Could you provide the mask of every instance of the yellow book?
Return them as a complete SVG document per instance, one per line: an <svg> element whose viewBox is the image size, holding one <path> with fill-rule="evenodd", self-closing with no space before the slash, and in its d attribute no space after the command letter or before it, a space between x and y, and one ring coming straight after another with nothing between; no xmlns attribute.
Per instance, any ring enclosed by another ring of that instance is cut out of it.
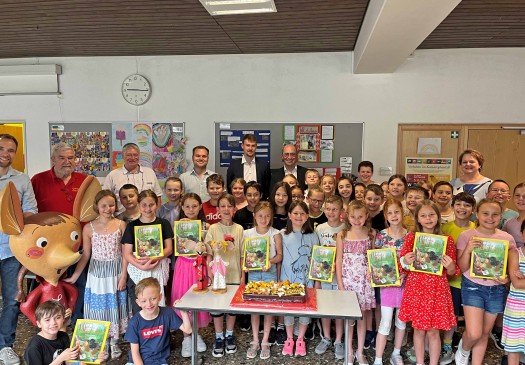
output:
<svg viewBox="0 0 525 365"><path fill-rule="evenodd" d="M105 346L110 325L110 322L81 319L78 319L72 336L70 348L80 344L80 351L78 360L69 361L69 363L74 363L80 361L86 364L100 364L98 358L100 353L104 351Z"/></svg>
<svg viewBox="0 0 525 365"><path fill-rule="evenodd" d="M138 258L146 257L151 258L159 258L164 257L163 247L162 228L161 224L155 224L151 225L134 226L135 242L135 256Z"/></svg>
<svg viewBox="0 0 525 365"><path fill-rule="evenodd" d="M505 277L508 257L508 252L509 242L506 240L501 240L476 237L472 239L481 241L482 243L481 247L475 247L471 255L470 275L474 278L491 279Z"/></svg>
<svg viewBox="0 0 525 365"><path fill-rule="evenodd" d="M443 256L446 254L446 249L448 237L446 236L416 232L413 250L415 254L415 260L410 267L410 271L419 272L436 275L442 275L443 268L442 261Z"/></svg>
<svg viewBox="0 0 525 365"><path fill-rule="evenodd" d="M382 249L367 250L367 254L369 270L371 277L371 281L372 287L378 287L399 286L401 285L398 265L397 254L395 248L384 248Z"/></svg>
<svg viewBox="0 0 525 365"><path fill-rule="evenodd" d="M196 244L202 240L202 224L200 220L185 220L183 221L175 221L174 223L175 245L174 243L175 251L175 256L196 256L195 248Z"/></svg>
<svg viewBox="0 0 525 365"><path fill-rule="evenodd" d="M261 270L268 267L269 261L270 236L261 236L260 237L248 238L244 239L244 247L243 266L243 270L255 271L256 270Z"/></svg>
<svg viewBox="0 0 525 365"><path fill-rule="evenodd" d="M309 279L314 280L325 282L332 282L333 278L335 258L336 258L336 247L332 246L326 246L314 245L312 251L310 266L309 271Z"/></svg>

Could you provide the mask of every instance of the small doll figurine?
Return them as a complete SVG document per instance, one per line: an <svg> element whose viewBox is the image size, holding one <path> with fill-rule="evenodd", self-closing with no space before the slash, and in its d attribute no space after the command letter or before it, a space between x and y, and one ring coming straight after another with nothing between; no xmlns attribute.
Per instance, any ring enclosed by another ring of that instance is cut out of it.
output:
<svg viewBox="0 0 525 365"><path fill-rule="evenodd" d="M226 286L226 267L230 264L224 261L221 255L221 250L225 252L229 249L233 248L233 242L229 240L224 241L211 241L211 247L213 250L213 260L208 264L210 265L213 278L212 290L216 293L225 293L227 289Z"/></svg>
<svg viewBox="0 0 525 365"><path fill-rule="evenodd" d="M211 249L209 245L205 243L201 242L197 242L195 247L195 251L197 255L195 260L194 265L196 272L197 286L193 290L197 292L203 293L208 291L208 277L206 261L206 256L211 254Z"/></svg>

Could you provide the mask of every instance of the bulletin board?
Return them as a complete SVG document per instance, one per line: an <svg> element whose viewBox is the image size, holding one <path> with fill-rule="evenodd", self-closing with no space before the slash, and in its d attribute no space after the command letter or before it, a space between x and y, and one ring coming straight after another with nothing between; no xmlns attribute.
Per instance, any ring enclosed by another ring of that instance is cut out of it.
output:
<svg viewBox="0 0 525 365"><path fill-rule="evenodd" d="M235 158L241 158L242 154L240 143L244 134L253 133L258 140L258 148L256 154L261 159L268 151L268 157L271 168L282 167L281 153L284 142L296 144L299 153L299 164L307 168L314 168L327 171L340 167L341 157L345 162L349 161L344 157L351 157L352 163L352 173L357 173L357 165L362 160L364 123L360 122L350 122L346 123L330 122L295 123L291 122L260 122L256 123L242 122L215 122L215 172L225 175L229 165L221 158L221 154L229 155ZM231 130L233 136L240 136L239 149L234 155L228 149L224 149L224 133ZM261 147L259 140L262 137L268 140L268 146L264 145ZM260 132L264 133L261 137Z"/></svg>
<svg viewBox="0 0 525 365"><path fill-rule="evenodd" d="M104 178L110 171L123 165L122 148L126 143L134 142L140 147L140 165L153 168L160 182L171 176L177 176L186 170L188 164L185 157L185 144L184 123L123 122L109 123L71 123L49 122L49 130L51 147L60 142L64 142L72 146L75 151L77 159L76 171Z"/></svg>

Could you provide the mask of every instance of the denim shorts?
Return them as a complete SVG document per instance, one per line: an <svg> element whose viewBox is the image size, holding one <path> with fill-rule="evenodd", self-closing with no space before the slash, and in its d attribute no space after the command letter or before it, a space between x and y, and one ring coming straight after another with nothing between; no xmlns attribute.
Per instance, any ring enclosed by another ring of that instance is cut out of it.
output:
<svg viewBox="0 0 525 365"><path fill-rule="evenodd" d="M265 281L263 282L277 281L277 275L276 270L272 270L268 271L249 271L248 274L248 282L257 281Z"/></svg>
<svg viewBox="0 0 525 365"><path fill-rule="evenodd" d="M500 285L486 286L475 283L464 276L463 278L461 290L463 306L469 306L481 309L489 313L494 314L503 313L505 306L506 289L504 285Z"/></svg>

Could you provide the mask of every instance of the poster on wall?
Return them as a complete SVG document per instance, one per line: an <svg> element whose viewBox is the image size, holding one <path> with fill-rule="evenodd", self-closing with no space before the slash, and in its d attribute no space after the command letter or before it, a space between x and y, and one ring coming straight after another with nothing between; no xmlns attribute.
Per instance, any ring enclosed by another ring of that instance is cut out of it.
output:
<svg viewBox="0 0 525 365"><path fill-rule="evenodd" d="M110 134L104 131L100 132L76 131L67 131L60 125L55 124L50 126L50 139L51 147L58 143L63 142L71 146L75 152L76 158L76 164L75 171L90 175L94 175L100 177L106 176L111 170Z"/></svg>
<svg viewBox="0 0 525 365"><path fill-rule="evenodd" d="M219 133L220 135L220 167L228 167L233 159L241 159L244 152L241 147L243 136L247 134L251 134L255 135L257 142L257 149L255 154L256 158L270 163L270 149L271 145L270 140L271 135L270 130L237 130L221 129Z"/></svg>
<svg viewBox="0 0 525 365"><path fill-rule="evenodd" d="M411 186L416 185L418 181L427 180L434 184L435 184L439 181L449 181L452 179L453 167L453 158L429 158L407 157L405 161L405 174L408 185Z"/></svg>
<svg viewBox="0 0 525 365"><path fill-rule="evenodd" d="M296 124L296 145L298 152L298 161L303 163L307 163L320 162L320 157L319 153L321 140L321 126L317 124Z"/></svg>

